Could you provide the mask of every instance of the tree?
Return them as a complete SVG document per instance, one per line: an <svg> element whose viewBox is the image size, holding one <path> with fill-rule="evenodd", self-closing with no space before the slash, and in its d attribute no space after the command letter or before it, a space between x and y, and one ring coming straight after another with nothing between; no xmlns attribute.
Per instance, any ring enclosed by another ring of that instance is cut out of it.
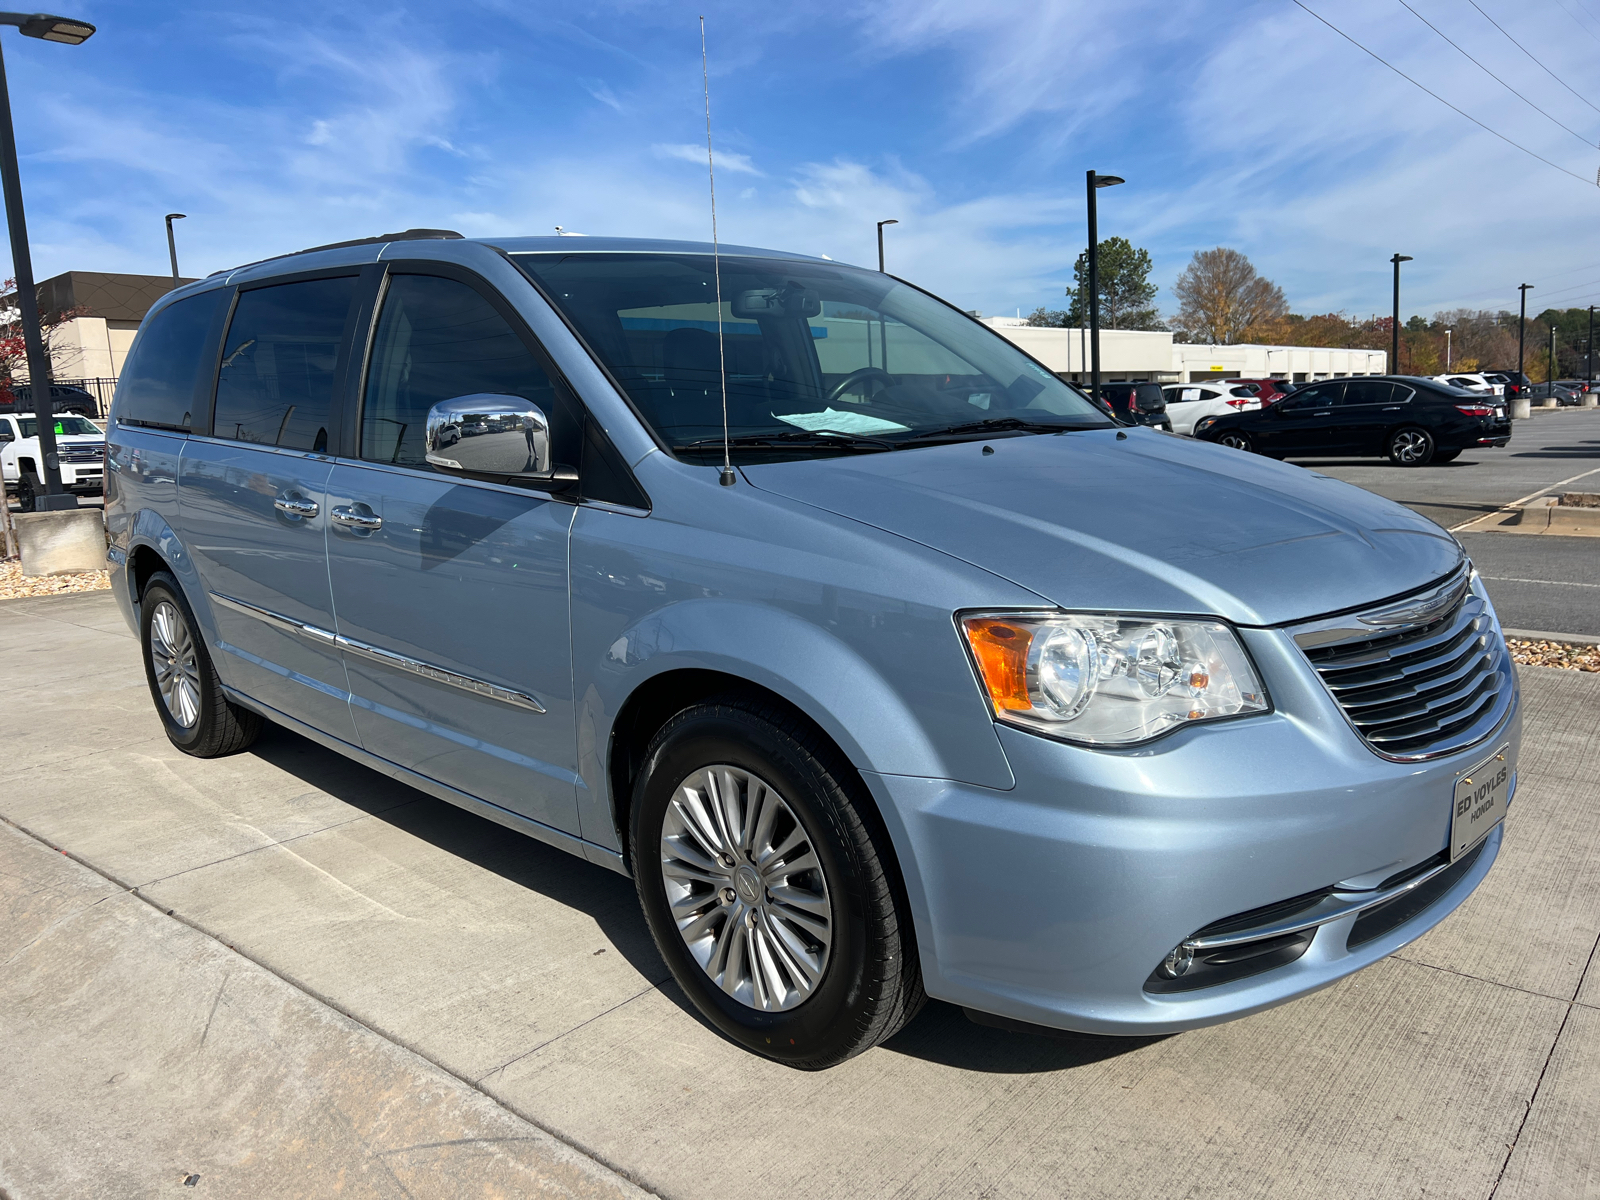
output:
<svg viewBox="0 0 1600 1200"><path fill-rule="evenodd" d="M1187 337L1209 344L1233 344L1241 341L1246 329L1280 319L1289 313L1282 289L1259 275L1246 256L1232 248L1219 247L1197 253L1173 286L1180 305L1176 324Z"/></svg>
<svg viewBox="0 0 1600 1200"><path fill-rule="evenodd" d="M1047 327L1052 328L1073 326L1074 322L1069 319L1070 312L1062 310L1048 310L1040 305L1026 320L1025 325L1032 327Z"/></svg>
<svg viewBox="0 0 1600 1200"><path fill-rule="evenodd" d="M0 333L0 390L8 391L19 375L25 379L27 375L26 349L19 310L16 306L15 279L7 279L0 287ZM47 357L54 363L59 353L60 332L70 321L89 312L83 305L69 310L57 312L40 311L41 334Z"/></svg>
<svg viewBox="0 0 1600 1200"><path fill-rule="evenodd" d="M1099 244L1099 264L1100 318L1104 329L1162 330L1166 328L1153 301L1158 288L1147 280L1153 264L1148 251L1133 246L1126 238L1112 237ZM1088 257L1085 251L1079 255L1074 267L1075 283L1067 294L1071 301L1062 324L1074 327L1088 325L1087 301Z"/></svg>

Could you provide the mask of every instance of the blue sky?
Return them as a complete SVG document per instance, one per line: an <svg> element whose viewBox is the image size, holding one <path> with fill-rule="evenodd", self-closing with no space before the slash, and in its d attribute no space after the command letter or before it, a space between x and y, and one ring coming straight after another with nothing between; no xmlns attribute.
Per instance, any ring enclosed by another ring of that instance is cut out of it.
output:
<svg viewBox="0 0 1600 1200"><path fill-rule="evenodd" d="M1536 283L1530 306L1600 302L1600 77L1600 0L1476 0L1582 99L1533 63L1466 0L1406 0L1493 72L1486 75L1397 0L1306 0L1313 9L1482 122L1582 178L1543 165L1402 80L1287 0L1122 0L1118 4L884 0L851 12L818 3L438 3L407 8L356 0L336 4L72 0L68 11L100 26L92 41L74 49L4 34L38 277L69 269L165 273L164 212L188 212L178 228L184 273L202 273L303 246L411 226L451 227L471 236L551 232L703 238L708 234L698 13L707 15L722 238L875 265L874 221L889 217L890 269L967 307L1002 314L1060 305L1084 236L1083 172L1090 166L1130 181L1101 195L1101 236L1121 234L1152 251L1163 310L1174 307L1169 285L1197 249L1238 247L1304 311L1383 312L1389 305L1389 254L1406 252L1405 311L1514 306L1518 282Z"/></svg>

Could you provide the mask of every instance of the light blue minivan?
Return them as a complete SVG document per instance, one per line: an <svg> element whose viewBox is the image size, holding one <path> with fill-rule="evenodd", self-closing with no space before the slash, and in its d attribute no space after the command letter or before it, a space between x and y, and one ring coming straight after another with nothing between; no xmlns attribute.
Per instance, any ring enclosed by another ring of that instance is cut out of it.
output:
<svg viewBox="0 0 1600 1200"><path fill-rule="evenodd" d="M156 708L174 745L202 758L241 751L269 719L412 786L634 878L646 918L669 969L709 1022L748 1049L802 1068L827 1067L894 1035L932 995L991 1023L1129 1036L1180 1031L1264 1009L1329 984L1413 940L1456 907L1491 869L1515 783L1520 724L1515 674L1484 588L1452 536L1406 508L1307 470L1142 428L1122 428L1050 371L980 323L901 279L819 258L699 244L590 238L471 239L423 229L306 251L221 273L170 293L145 320L122 374L108 435L107 512L114 594L139 636Z"/></svg>

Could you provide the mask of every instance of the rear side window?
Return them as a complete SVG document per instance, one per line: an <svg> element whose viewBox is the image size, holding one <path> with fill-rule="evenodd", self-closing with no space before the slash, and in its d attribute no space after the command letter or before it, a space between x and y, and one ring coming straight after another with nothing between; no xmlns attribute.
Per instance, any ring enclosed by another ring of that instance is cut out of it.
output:
<svg viewBox="0 0 1600 1200"><path fill-rule="evenodd" d="M551 420L556 458L573 462L572 427L565 405L558 404L553 381L511 326L479 292L464 283L443 277L399 274L390 279L372 349L361 419L361 457L367 460L429 469L425 460L424 437L427 414L433 403L475 393L514 394L537 403Z"/></svg>
<svg viewBox="0 0 1600 1200"><path fill-rule="evenodd" d="M219 289L175 302L148 319L128 357L118 383L115 398L116 417L119 423L188 432L195 393L203 374L208 376L215 361L215 344L210 339L213 323L228 292Z"/></svg>
<svg viewBox="0 0 1600 1200"><path fill-rule="evenodd" d="M269 286L241 292L228 329L218 379L213 429L217 437L305 451L327 452L339 349L358 280L350 276Z"/></svg>

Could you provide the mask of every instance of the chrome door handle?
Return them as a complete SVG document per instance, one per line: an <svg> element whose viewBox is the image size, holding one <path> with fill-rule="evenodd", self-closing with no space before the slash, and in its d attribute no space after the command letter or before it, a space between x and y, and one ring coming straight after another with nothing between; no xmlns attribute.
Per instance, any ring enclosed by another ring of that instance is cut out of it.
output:
<svg viewBox="0 0 1600 1200"><path fill-rule="evenodd" d="M1318 411L1311 414L1312 416L1319 417L1331 415L1331 410L1325 410L1323 411Z"/></svg>
<svg viewBox="0 0 1600 1200"><path fill-rule="evenodd" d="M1388 406L1383 409L1384 412L1397 411L1401 411L1403 406Z"/></svg>
<svg viewBox="0 0 1600 1200"><path fill-rule="evenodd" d="M277 497L273 502L274 508L288 516L300 518L308 518L316 516L319 510L319 506L316 502L297 495L284 494Z"/></svg>
<svg viewBox="0 0 1600 1200"><path fill-rule="evenodd" d="M376 515L358 512L351 506L336 506L331 511L331 518L335 524L348 528L370 531L379 529L382 525L382 518Z"/></svg>

